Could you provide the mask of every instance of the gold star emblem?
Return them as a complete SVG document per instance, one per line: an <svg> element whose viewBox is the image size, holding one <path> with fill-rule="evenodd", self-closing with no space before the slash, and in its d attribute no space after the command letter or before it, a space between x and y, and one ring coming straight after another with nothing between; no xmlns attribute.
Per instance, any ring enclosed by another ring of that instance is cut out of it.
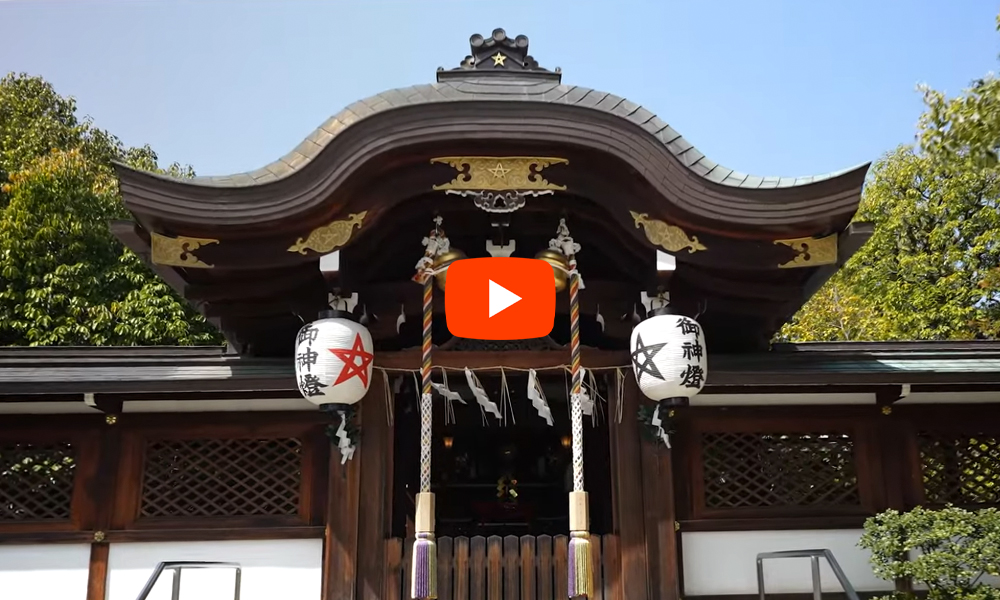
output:
<svg viewBox="0 0 1000 600"><path fill-rule="evenodd" d="M492 56L494 62L494 66L505 66L504 62L506 58L506 56L499 52L496 55Z"/></svg>
<svg viewBox="0 0 1000 600"><path fill-rule="evenodd" d="M505 178L507 174L512 170L503 166L502 162L498 162L497 167L487 170L493 174L495 178Z"/></svg>

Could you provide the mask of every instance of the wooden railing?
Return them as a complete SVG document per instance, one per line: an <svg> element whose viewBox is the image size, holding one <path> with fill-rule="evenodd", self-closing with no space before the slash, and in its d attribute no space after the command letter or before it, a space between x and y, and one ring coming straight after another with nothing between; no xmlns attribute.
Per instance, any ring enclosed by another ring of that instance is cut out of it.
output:
<svg viewBox="0 0 1000 600"><path fill-rule="evenodd" d="M567 598L567 566L568 536L516 536L507 536L438 538L438 600L562 600ZM619 588L620 558L618 539L615 535L595 536L591 537L594 571L594 600L619 600L621 596ZM411 540L392 538L386 541L386 571L385 600L410 600Z"/></svg>

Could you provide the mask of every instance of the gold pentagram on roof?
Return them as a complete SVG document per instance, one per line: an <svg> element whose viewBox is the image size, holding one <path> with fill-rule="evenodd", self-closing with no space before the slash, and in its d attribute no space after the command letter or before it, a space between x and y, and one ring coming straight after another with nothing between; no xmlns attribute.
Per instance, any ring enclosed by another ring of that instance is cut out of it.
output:
<svg viewBox="0 0 1000 600"><path fill-rule="evenodd" d="M505 178L507 174L512 170L503 166L503 162L498 162L496 167L487 170L496 178Z"/></svg>
<svg viewBox="0 0 1000 600"><path fill-rule="evenodd" d="M507 57L498 51L497 54L491 57L494 62L494 66L505 66L504 62Z"/></svg>

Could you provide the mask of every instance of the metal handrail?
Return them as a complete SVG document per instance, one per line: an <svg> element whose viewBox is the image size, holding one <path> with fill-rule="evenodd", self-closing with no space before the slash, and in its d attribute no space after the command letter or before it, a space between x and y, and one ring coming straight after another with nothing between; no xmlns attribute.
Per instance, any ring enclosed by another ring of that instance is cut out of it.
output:
<svg viewBox="0 0 1000 600"><path fill-rule="evenodd" d="M810 550L799 550L759 553L756 560L759 600L765 600L763 560L768 559L791 558L811 558L813 600L822 600L819 558L825 558L842 587L849 600L860 600L856 591L830 550L826 549L812 549Z"/></svg>
<svg viewBox="0 0 1000 600"><path fill-rule="evenodd" d="M166 570L173 570L173 576L171 596L171 600L179 600L180 592L181 570L185 568L235 568L235 587L233 600L240 600L241 576L241 565L237 563L202 561L175 561L173 562L160 562L156 567L136 600L146 600L161 574Z"/></svg>

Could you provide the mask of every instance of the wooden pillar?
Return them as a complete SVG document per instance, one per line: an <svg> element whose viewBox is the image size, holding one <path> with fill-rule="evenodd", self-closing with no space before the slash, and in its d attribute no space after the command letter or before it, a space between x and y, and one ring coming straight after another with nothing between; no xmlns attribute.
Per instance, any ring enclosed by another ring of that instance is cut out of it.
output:
<svg viewBox="0 0 1000 600"><path fill-rule="evenodd" d="M91 552L89 564L89 570L86 600L105 600L106 596L108 569L109 545L105 543L95 543L91 545Z"/></svg>
<svg viewBox="0 0 1000 600"><path fill-rule="evenodd" d="M642 469L642 481L646 526L646 546L649 565L648 580L651 597L661 600L676 600L680 599L679 584L679 573L675 503L673 465L673 451L649 442L641 441Z"/></svg>
<svg viewBox="0 0 1000 600"><path fill-rule="evenodd" d="M375 373L366 404L367 419L359 451L362 463L367 466L361 471L358 528L358 546L357 599L362 600L382 600L389 597L389 590L385 590L386 544L391 527L393 493L392 489L394 469L393 460L393 427L390 423L386 405L387 382L381 373ZM394 398L390 397L389 401L394 403Z"/></svg>
<svg viewBox="0 0 1000 600"><path fill-rule="evenodd" d="M616 599L643 600L651 597L648 582L649 565L645 529L642 461L639 434L639 426L636 416L640 400L640 393L633 377L625 377L624 384L623 417L621 423L612 420L609 433L612 474L612 492L614 508L614 528L619 537L621 560L621 569Z"/></svg>
<svg viewBox="0 0 1000 600"><path fill-rule="evenodd" d="M330 442L328 487L324 544L322 594L322 600L354 600L357 574L358 528L360 476L362 466L363 454L361 450L365 444L363 430L360 446L352 459L341 464L341 455L335 441ZM359 426L364 427L362 416L368 403L375 404L381 400L372 393L377 389L374 384L358 406L357 415ZM374 465L375 469L382 469L383 465ZM369 409L368 414L376 413L374 409Z"/></svg>
<svg viewBox="0 0 1000 600"><path fill-rule="evenodd" d="M88 506L81 511L85 516L80 522L81 529L91 529L94 533L90 557L86 600L106 600L110 547L106 539L106 532L112 528L117 492L122 440L122 400L111 404L101 402L97 407L105 412L98 434L99 442L85 445L82 449L81 464L97 466L92 470L85 466L80 475L82 494L74 498L78 505L83 504Z"/></svg>

